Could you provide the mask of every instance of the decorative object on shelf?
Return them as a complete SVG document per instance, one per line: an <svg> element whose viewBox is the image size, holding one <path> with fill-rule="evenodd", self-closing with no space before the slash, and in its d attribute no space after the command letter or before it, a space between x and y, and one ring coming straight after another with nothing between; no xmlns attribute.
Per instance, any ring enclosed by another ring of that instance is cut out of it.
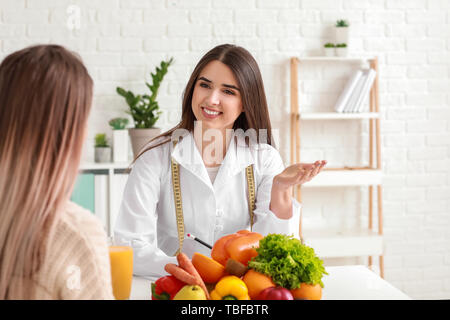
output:
<svg viewBox="0 0 450 320"><path fill-rule="evenodd" d="M324 47L325 56L330 57L336 56L335 55L335 44L329 42L325 44Z"/></svg>
<svg viewBox="0 0 450 320"><path fill-rule="evenodd" d="M162 81L168 70L168 68L173 62L173 57L166 61L161 61L160 66L156 68L155 73L151 73L152 80L152 84L146 82L146 86L151 90L151 95L144 94L142 95L137 95L120 87L115 88L118 94L124 97L130 109L130 110L126 112L132 115L134 123L134 128L130 128L129 130L134 156L137 156L140 150L153 138L161 133L161 129L154 126L161 114L157 100L156 100L159 88Z"/></svg>
<svg viewBox="0 0 450 320"><path fill-rule="evenodd" d="M128 160L129 138L128 131L126 127L129 121L127 118L114 118L109 121L109 125L113 128L113 162L127 162Z"/></svg>
<svg viewBox="0 0 450 320"><path fill-rule="evenodd" d="M335 43L343 43L348 44L349 42L349 35L350 29L349 24L347 20L344 20L340 19L342 20L337 20L335 26Z"/></svg>
<svg viewBox="0 0 450 320"><path fill-rule="evenodd" d="M106 136L106 134L102 133L100 133L95 135L95 162L101 163L110 162L111 160L111 148L108 143Z"/></svg>
<svg viewBox="0 0 450 320"><path fill-rule="evenodd" d="M337 44L336 45L336 50L337 56L342 57L346 57L347 55L347 44L345 43L339 43Z"/></svg>

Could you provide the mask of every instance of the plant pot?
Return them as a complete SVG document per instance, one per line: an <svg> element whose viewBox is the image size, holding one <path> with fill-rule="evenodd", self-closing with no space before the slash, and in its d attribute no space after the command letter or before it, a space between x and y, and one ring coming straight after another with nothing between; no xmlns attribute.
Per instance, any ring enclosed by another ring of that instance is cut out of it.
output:
<svg viewBox="0 0 450 320"><path fill-rule="evenodd" d="M346 57L347 55L347 53L348 51L346 47L344 48L336 48L336 52L337 56L342 57Z"/></svg>
<svg viewBox="0 0 450 320"><path fill-rule="evenodd" d="M349 27L335 27L335 44L344 43L348 44L349 40L349 35L350 31Z"/></svg>
<svg viewBox="0 0 450 320"><path fill-rule="evenodd" d="M159 128L142 129L130 128L129 131L130 138L131 140L134 157L136 157L144 146L152 139L157 136L161 133L161 129Z"/></svg>
<svg viewBox="0 0 450 320"><path fill-rule="evenodd" d="M120 130L113 130L113 161L116 162L127 162L128 160L129 141L129 137L128 130L127 129L124 129Z"/></svg>
<svg viewBox="0 0 450 320"><path fill-rule="evenodd" d="M95 147L95 162L98 163L104 163L111 162L111 148L109 147Z"/></svg>
<svg viewBox="0 0 450 320"><path fill-rule="evenodd" d="M330 57L336 56L335 55L335 48L324 48L324 52L325 56Z"/></svg>

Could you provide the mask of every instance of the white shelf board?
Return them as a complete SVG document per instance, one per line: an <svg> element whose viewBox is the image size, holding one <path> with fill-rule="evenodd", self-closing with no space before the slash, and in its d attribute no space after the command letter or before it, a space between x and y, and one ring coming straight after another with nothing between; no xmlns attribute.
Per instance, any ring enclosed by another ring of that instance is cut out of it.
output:
<svg viewBox="0 0 450 320"><path fill-rule="evenodd" d="M350 113L327 112L326 112L304 112L299 114L300 119L305 120L339 120L344 119L342 120L351 119L375 119L380 117L380 114L377 112L372 112Z"/></svg>
<svg viewBox="0 0 450 320"><path fill-rule="evenodd" d="M318 187L341 186L361 186L380 185L382 182L382 171L374 169L360 169L358 170L324 170L322 171L310 181L303 184L302 187Z"/></svg>
<svg viewBox="0 0 450 320"><path fill-rule="evenodd" d="M120 169L127 169L131 163L131 159L130 162L121 162L115 163L111 162L107 163L84 162L83 161L80 165L79 170L99 170Z"/></svg>
<svg viewBox="0 0 450 320"><path fill-rule="evenodd" d="M350 230L346 231L328 230L303 230L303 240L306 245L313 248L316 254L321 258L351 257L369 255L383 255L383 236L371 230L366 229L364 230Z"/></svg>
<svg viewBox="0 0 450 320"><path fill-rule="evenodd" d="M355 62L368 61L374 59L374 57L360 57L356 56L352 57L351 56L345 57L341 57L333 56L335 57L321 56L307 56L305 57L297 57L297 58L300 62L303 61L333 61L331 62L337 61L348 62L357 61Z"/></svg>

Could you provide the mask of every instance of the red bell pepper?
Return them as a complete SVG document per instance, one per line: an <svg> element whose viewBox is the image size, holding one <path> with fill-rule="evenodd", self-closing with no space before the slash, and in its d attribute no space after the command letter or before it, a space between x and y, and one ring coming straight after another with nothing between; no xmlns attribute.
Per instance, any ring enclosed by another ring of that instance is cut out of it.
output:
<svg viewBox="0 0 450 320"><path fill-rule="evenodd" d="M174 297L182 287L184 287L186 284L178 279L171 275L170 276L166 276L159 278L156 282L151 284L152 296L152 300L173 300Z"/></svg>
<svg viewBox="0 0 450 320"><path fill-rule="evenodd" d="M258 295L258 300L294 300L292 293L287 289L279 286L275 287L269 287L260 292L259 297Z"/></svg>

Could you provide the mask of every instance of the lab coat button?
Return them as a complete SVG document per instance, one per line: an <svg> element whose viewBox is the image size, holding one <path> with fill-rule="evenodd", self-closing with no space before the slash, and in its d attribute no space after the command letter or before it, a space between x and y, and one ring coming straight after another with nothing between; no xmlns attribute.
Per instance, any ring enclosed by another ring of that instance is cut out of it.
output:
<svg viewBox="0 0 450 320"><path fill-rule="evenodd" d="M223 230L223 226L221 225L216 225L215 227L215 231L222 231Z"/></svg>
<svg viewBox="0 0 450 320"><path fill-rule="evenodd" d="M217 210L216 213L216 217L221 217L223 213L221 210Z"/></svg>

